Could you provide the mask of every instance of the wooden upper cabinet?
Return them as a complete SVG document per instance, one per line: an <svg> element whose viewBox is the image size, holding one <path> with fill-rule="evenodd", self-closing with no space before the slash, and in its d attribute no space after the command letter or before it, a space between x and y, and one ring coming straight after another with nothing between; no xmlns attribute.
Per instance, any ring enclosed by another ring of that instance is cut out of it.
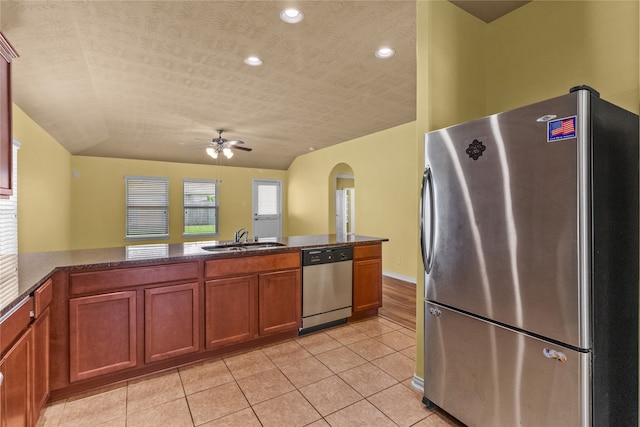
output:
<svg viewBox="0 0 640 427"><path fill-rule="evenodd" d="M6 198L12 195L12 107L11 84L11 61L19 56L4 36L0 31L0 134L0 198Z"/></svg>

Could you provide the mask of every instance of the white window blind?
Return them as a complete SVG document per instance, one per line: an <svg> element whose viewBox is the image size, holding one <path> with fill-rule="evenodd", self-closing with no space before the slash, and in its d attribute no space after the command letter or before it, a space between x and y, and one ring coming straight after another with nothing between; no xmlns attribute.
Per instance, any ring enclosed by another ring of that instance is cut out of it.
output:
<svg viewBox="0 0 640 427"><path fill-rule="evenodd" d="M272 184L258 184L258 215L278 215L278 185Z"/></svg>
<svg viewBox="0 0 640 427"><path fill-rule="evenodd" d="M203 236L218 235L218 180L210 180L183 179L183 206L184 210L183 225L183 237Z"/></svg>
<svg viewBox="0 0 640 427"><path fill-rule="evenodd" d="M168 216L169 202L169 185L168 178L156 177L142 177L126 176L126 240L145 239L168 238L169 234L169 220Z"/></svg>
<svg viewBox="0 0 640 427"><path fill-rule="evenodd" d="M18 283L18 225L17 218L18 176L17 172L18 164L18 152L19 144L14 140L13 149L13 173L12 183L13 195L6 199L0 199L0 308L17 298L19 294Z"/></svg>

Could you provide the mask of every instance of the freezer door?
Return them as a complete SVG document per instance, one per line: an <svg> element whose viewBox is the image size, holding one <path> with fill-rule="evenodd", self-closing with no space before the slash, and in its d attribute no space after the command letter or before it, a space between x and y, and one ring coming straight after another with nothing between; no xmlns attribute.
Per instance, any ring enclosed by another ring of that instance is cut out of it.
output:
<svg viewBox="0 0 640 427"><path fill-rule="evenodd" d="M423 254L428 271L425 276L425 298L581 348L589 348L586 310L589 293L585 291L587 280L583 273L585 266L581 255L587 251L582 230L587 222L581 218L588 182L581 177L586 171L584 152L588 137L580 128L587 119L577 114L579 101L577 92L555 99L427 134L425 142L426 171L423 187ZM551 115L558 119L576 117L569 123L576 128L572 138L568 131L564 139L548 141L549 125L542 117Z"/></svg>
<svg viewBox="0 0 640 427"><path fill-rule="evenodd" d="M564 426L589 426L590 393L588 383L588 371L590 364L590 354L579 352L514 331L474 317L427 302L425 306L425 356L424 397L469 426L524 426L533 427Z"/></svg>

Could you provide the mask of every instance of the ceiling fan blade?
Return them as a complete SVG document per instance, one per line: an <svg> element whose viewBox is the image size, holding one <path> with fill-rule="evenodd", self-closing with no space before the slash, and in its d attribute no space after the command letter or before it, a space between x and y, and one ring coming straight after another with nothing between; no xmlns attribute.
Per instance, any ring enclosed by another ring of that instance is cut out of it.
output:
<svg viewBox="0 0 640 427"><path fill-rule="evenodd" d="M237 146L231 146L232 149L240 150L250 152L248 151L252 151L252 149L247 147Z"/></svg>
<svg viewBox="0 0 640 427"><path fill-rule="evenodd" d="M212 145L210 142L206 142L205 144L204 142L198 144L180 143L180 145L186 148L205 148Z"/></svg>
<svg viewBox="0 0 640 427"><path fill-rule="evenodd" d="M231 146L242 144L244 144L244 141L238 140L232 140L230 141L225 141L225 143L230 145Z"/></svg>
<svg viewBox="0 0 640 427"><path fill-rule="evenodd" d="M208 143L211 144L213 141L211 139L195 138L194 138L195 140Z"/></svg>

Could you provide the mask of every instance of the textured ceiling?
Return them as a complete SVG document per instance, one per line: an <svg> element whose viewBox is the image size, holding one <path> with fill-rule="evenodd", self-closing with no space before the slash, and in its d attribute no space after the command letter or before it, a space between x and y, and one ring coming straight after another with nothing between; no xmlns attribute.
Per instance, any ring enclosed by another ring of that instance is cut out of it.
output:
<svg viewBox="0 0 640 427"><path fill-rule="evenodd" d="M287 169L295 156L415 120L416 108L415 1L329 1L139 1L44 1L4 0L0 2L0 28L21 56L12 63L14 102L70 152L79 155L168 161L277 169ZM211 159L203 149L184 146L217 137L215 129L224 129L226 139L242 139L252 152L235 151L233 159ZM526 2L461 0L452 2L482 19L493 19ZM296 5L305 13L305 20L294 26L278 19L281 9ZM372 55L381 46L394 47L397 55L383 61ZM260 56L265 63L255 69L242 62L249 55Z"/></svg>
<svg viewBox="0 0 640 427"><path fill-rule="evenodd" d="M279 12L291 3L268 1L37 1L1 1L1 28L20 56L13 64L14 102L70 152L79 155L285 169L301 154L415 120L416 74L415 51L415 1L308 1L298 2L306 17L297 26L280 21ZM201 149L188 148L183 145L197 143L196 138L214 139L217 129L225 129L224 138L243 140L252 152L235 151L233 159L212 159ZM381 46L393 46L397 55L384 61L372 54ZM248 67L242 59L255 54L264 60L262 67Z"/></svg>

